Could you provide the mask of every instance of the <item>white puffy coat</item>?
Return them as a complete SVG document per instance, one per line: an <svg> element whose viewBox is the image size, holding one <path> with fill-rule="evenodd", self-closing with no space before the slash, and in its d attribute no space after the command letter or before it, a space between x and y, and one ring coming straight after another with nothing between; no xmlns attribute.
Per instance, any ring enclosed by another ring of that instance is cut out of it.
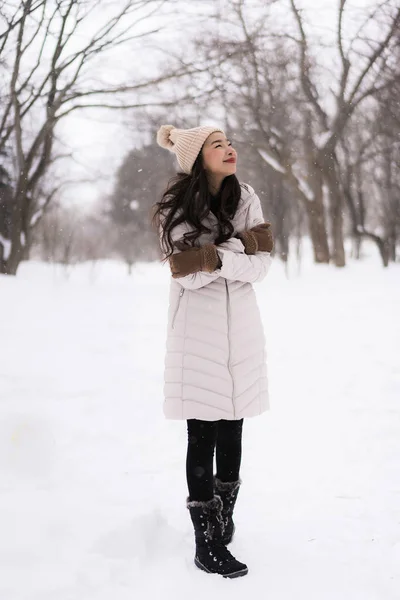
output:
<svg viewBox="0 0 400 600"><path fill-rule="evenodd" d="M245 254L242 242L233 237L216 247L223 263L221 267L212 273L200 272L176 279L171 277L170 287L164 377L164 415L169 419L234 420L258 415L269 409L265 338L263 327L253 285L265 278L272 261L269 252L258 252L254 255ZM249 191L242 187L242 193L236 214L231 221L235 229L233 234L250 228L265 221L259 198L252 187L248 185ZM217 233L217 219L211 212L205 221L208 226L214 225L212 234L203 233L196 241L197 247L215 241ZM171 231L173 241L181 240L185 232L191 230L187 223L182 223Z"/></svg>

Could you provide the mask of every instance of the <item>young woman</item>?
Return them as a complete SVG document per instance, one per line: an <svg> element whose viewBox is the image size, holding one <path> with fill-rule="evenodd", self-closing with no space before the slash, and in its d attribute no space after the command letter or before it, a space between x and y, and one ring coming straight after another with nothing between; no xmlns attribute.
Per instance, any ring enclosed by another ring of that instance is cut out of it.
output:
<svg viewBox="0 0 400 600"><path fill-rule="evenodd" d="M164 259L169 261L171 272L165 364L164 413L167 418L187 420L188 438L186 472L189 495L187 503L194 529L196 546L194 562L202 570L232 578L248 574L248 567L234 558L227 547L234 533L233 512L241 482L240 475L242 430L244 418L258 415L269 409L267 381L265 338L256 298L252 284L263 280L269 270L273 245L270 223L264 221L260 200L251 186L239 182L235 174L237 154L222 130L216 127L205 126L184 130L163 124L157 134L157 144L175 153L181 170L169 183L160 202L155 203L154 221L158 229ZM216 474L213 473L214 450L216 454Z"/></svg>

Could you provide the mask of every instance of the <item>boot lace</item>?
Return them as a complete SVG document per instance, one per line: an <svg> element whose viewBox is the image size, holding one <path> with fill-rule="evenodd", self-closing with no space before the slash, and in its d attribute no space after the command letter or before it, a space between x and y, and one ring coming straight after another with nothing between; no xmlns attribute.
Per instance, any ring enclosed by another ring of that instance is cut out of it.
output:
<svg viewBox="0 0 400 600"><path fill-rule="evenodd" d="M216 540L214 543L214 549L215 547L216 554L219 560L225 563L234 561L236 560L224 544L220 540Z"/></svg>

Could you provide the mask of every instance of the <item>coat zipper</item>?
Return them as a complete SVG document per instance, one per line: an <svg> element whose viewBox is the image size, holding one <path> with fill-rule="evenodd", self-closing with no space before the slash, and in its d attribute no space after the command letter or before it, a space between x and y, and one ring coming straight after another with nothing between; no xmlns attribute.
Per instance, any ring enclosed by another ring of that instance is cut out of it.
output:
<svg viewBox="0 0 400 600"><path fill-rule="evenodd" d="M225 283L227 295L226 294L227 302L227 317L228 339L228 369L230 373L232 380L232 398L233 412L234 420L236 417L234 398L234 380L233 375L230 368L230 299L227 280L225 278Z"/></svg>
<svg viewBox="0 0 400 600"><path fill-rule="evenodd" d="M184 288L182 287L179 294L178 301L173 317L172 322L172 329L174 329L174 325L176 316L180 305L181 299L184 293Z"/></svg>

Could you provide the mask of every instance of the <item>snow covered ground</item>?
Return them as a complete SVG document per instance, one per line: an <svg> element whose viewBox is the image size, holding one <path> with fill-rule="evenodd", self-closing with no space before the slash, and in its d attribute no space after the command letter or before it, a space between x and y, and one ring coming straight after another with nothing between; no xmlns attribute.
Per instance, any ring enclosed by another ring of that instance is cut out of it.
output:
<svg viewBox="0 0 400 600"><path fill-rule="evenodd" d="M398 600L400 596L400 265L383 270L372 248L369 256L343 270L305 263L300 277L292 267L289 279L277 259L265 281L255 286L267 334L271 410L263 416L245 421L241 490L236 509L237 534L230 550L249 565L249 576L234 581L200 572L193 564L193 534L186 506L185 460L186 438L185 422L166 421L162 412L163 366L169 274L167 266L139 264L129 278L123 265L111 262L76 267L66 280L61 268L39 263L23 263L16 278L0 277L0 600L102 600L171 599L176 600L265 598L275 600Z"/></svg>

